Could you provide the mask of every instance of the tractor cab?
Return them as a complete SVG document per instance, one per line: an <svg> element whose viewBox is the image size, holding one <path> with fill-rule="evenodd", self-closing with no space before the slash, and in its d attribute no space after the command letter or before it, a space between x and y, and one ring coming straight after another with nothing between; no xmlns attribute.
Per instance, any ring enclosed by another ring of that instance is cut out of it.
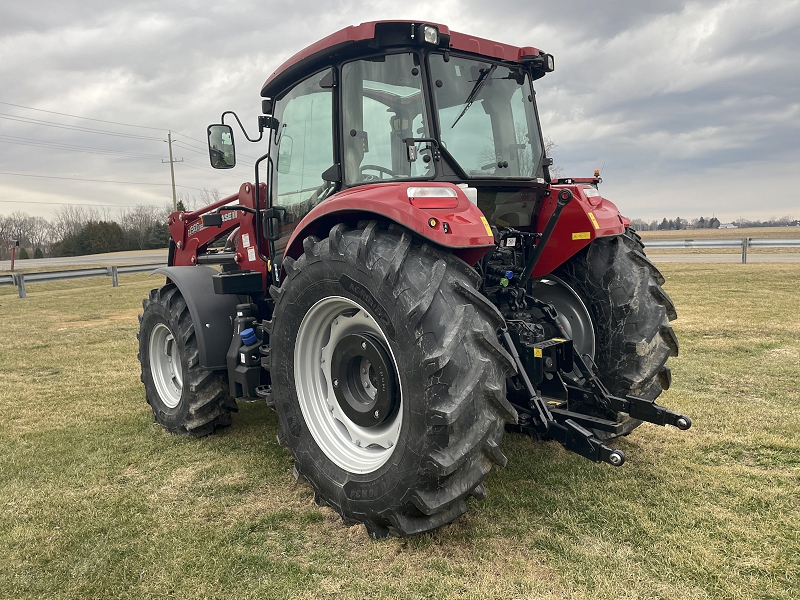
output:
<svg viewBox="0 0 800 600"><path fill-rule="evenodd" d="M553 57L533 48L518 48L452 32L443 25L406 22L377 22L346 28L313 45L288 60L264 83L262 128L270 128L267 204L278 208L276 251L282 250L295 226L317 205L338 192L367 184L398 182L445 182L460 185L493 225L505 213L514 213L512 220L499 222L524 227L532 225L536 202L524 202L528 197L541 198L549 181L532 82L553 69ZM221 125L209 127L212 166L220 166L219 151L215 149ZM513 208L520 190L527 190L522 201L529 210Z"/></svg>

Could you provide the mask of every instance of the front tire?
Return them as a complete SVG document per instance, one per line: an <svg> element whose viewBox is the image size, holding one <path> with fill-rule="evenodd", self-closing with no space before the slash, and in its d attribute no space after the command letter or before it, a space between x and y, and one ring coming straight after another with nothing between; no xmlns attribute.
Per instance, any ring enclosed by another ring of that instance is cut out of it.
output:
<svg viewBox="0 0 800 600"><path fill-rule="evenodd" d="M413 240L410 233L400 230L382 231L374 220L352 231L338 224L326 239L306 238L302 257L284 262L287 275L280 289L272 288L275 305L271 335L271 373L280 425L279 438L294 454L296 472L311 482L317 502L333 507L347 524L364 523L372 537L403 536L429 531L453 521L466 510L466 498L485 496L483 482L493 465L507 462L499 447L505 423L516 421L516 413L505 397L505 376L513 371L512 360L499 344L495 333L504 320L494 307L475 291L476 272L451 255Z"/></svg>
<svg viewBox="0 0 800 600"><path fill-rule="evenodd" d="M139 347L139 358L141 366L141 380L145 386L146 398L152 409L154 419L171 433L203 437L231 424L231 412L237 410L236 402L230 395L222 373L202 368L199 364L199 355L193 322L185 300L175 284L167 284L161 288L151 290L149 297L143 301L143 312L140 316Z"/></svg>

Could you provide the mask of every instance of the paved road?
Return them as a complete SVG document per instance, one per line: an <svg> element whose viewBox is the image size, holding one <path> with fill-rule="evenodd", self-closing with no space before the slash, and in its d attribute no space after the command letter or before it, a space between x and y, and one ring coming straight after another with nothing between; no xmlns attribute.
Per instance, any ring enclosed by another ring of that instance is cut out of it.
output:
<svg viewBox="0 0 800 600"><path fill-rule="evenodd" d="M162 250L155 250L133 251L72 257L51 258L19 260L15 261L15 268L22 268L29 270L41 267L52 267L56 266L75 267L90 265L113 266L167 263L167 250ZM10 271L10 261L0 261L0 271Z"/></svg>

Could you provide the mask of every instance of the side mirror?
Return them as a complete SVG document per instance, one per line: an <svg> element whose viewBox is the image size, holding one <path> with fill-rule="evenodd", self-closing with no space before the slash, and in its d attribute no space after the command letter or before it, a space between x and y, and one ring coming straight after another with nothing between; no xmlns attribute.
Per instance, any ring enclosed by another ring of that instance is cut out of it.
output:
<svg viewBox="0 0 800 600"><path fill-rule="evenodd" d="M234 141L232 128L227 125L218 124L208 126L207 130L208 136L208 143L211 166L216 169L229 169L235 167L236 163Z"/></svg>
<svg viewBox="0 0 800 600"><path fill-rule="evenodd" d="M293 146L293 138L284 134L281 138L278 154L277 167L278 173L287 174L290 172L291 161Z"/></svg>

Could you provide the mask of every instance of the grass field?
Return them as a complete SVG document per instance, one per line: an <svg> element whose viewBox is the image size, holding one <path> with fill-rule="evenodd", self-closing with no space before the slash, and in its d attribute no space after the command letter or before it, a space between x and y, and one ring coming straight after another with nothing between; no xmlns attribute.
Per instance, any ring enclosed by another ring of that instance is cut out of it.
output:
<svg viewBox="0 0 800 600"><path fill-rule="evenodd" d="M510 464L490 473L487 500L471 503L467 516L432 534L406 540L370 541L362 527L345 528L332 511L314 506L310 487L293 480L290 455L276 444L276 415L262 405L242 405L231 429L203 441L170 436L153 422L138 376L135 335L141 298L161 279L144 275L120 275L120 288L112 288L106 278L29 285L27 300L19 300L13 287L0 288L0 588L0 597L234 598L331 597L362 598L610 598L799 598L800 582L800 264L721 265L669 264L663 269L680 317L675 323L682 354L672 362L674 387L662 397L664 404L693 417L695 427L686 432L645 425L617 444L629 457L623 468L595 465L556 446L509 434L502 443Z"/></svg>

